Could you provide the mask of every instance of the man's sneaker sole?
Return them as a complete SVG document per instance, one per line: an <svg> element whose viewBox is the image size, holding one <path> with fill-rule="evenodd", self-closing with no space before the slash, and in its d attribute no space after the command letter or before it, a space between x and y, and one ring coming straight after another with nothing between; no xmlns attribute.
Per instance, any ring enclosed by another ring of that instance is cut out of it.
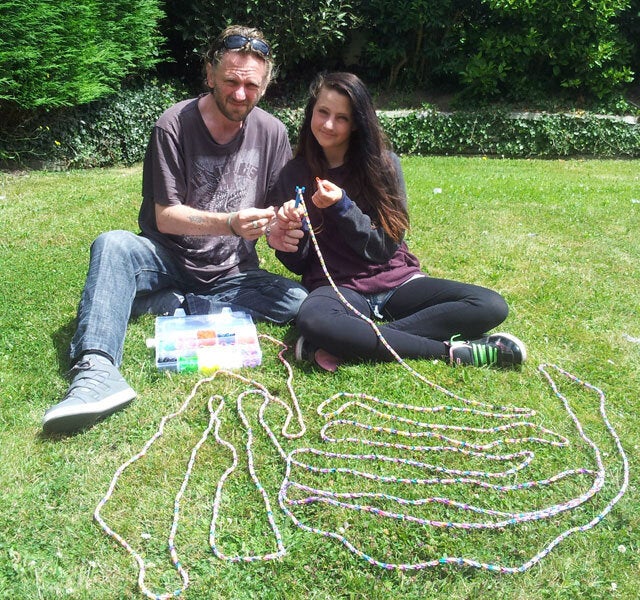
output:
<svg viewBox="0 0 640 600"><path fill-rule="evenodd" d="M138 395L132 388L127 388L96 402L73 404L69 406L55 406L49 409L44 415L42 425L44 434L61 434L77 432L91 426L101 419L106 417L127 405Z"/></svg>

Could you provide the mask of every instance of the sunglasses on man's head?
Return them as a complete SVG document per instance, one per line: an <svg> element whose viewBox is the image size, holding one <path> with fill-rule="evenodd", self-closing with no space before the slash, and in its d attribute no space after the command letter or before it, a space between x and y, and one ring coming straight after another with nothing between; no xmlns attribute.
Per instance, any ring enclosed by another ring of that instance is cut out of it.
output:
<svg viewBox="0 0 640 600"><path fill-rule="evenodd" d="M237 34L226 36L222 41L222 44L226 49L233 50L242 48L249 44L252 50L257 52L266 57L270 52L270 48L268 44L262 40L254 38L249 38L245 36Z"/></svg>

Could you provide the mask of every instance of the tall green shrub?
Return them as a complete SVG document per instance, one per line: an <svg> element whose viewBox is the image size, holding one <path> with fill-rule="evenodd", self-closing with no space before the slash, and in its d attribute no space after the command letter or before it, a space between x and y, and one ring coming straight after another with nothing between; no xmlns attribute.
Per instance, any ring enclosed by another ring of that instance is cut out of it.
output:
<svg viewBox="0 0 640 600"><path fill-rule="evenodd" d="M12 109L25 110L79 105L101 98L117 89L127 75L147 71L160 60L158 23L163 15L157 0L0 0L0 107L6 113Z"/></svg>
<svg viewBox="0 0 640 600"><path fill-rule="evenodd" d="M564 91L570 100L607 101L620 95L625 84L631 81L640 51L639 32L640 0L443 0L298 0L274 0L267 3L255 0L166 0L167 19L164 24L178 67L173 73L199 83L200 64L199 54L210 38L231 22L260 27L270 38L285 82L307 83L313 73L322 69L347 68L360 74L370 83L386 83L389 88L445 86L479 100L503 99L536 102Z"/></svg>
<svg viewBox="0 0 640 600"><path fill-rule="evenodd" d="M360 7L364 22L358 35L367 41L363 44L362 61L372 76L376 69L386 75L388 87L392 88L400 84L424 85L445 80L456 81L461 59L460 55L470 23L484 23L486 9L479 1L459 0L404 0L396 2L385 0L362 0Z"/></svg>
<svg viewBox="0 0 640 600"><path fill-rule="evenodd" d="M165 4L169 27L177 32L187 56L178 58L187 61L206 47L209 41L229 24L240 24L255 27L263 31L270 41L283 75L297 75L296 67L312 63L321 68L326 67L333 56L341 53L347 32L359 22L350 0L300 0L294 3L289 0L273 0L266 2L255 0L224 2L213 0L166 0Z"/></svg>
<svg viewBox="0 0 640 600"><path fill-rule="evenodd" d="M628 8L620 14L616 20L618 29L631 49L631 57L629 63L634 66L636 82L640 84L640 0L630 0Z"/></svg>
<svg viewBox="0 0 640 600"><path fill-rule="evenodd" d="M555 0L400 0L393 2L382 0L360 0L358 10L365 21L358 34L364 38L363 64L371 74L384 74L390 87L411 84L425 85L446 82L476 98L505 97L512 100L531 99L532 94L547 95L569 90L570 95L602 99L619 92L623 85L632 80L631 39L637 30L638 0L572 0L566 3Z"/></svg>
<svg viewBox="0 0 640 600"><path fill-rule="evenodd" d="M488 97L503 95L518 99L529 98L533 92L538 94L568 90L574 95L583 95L602 99L621 89L622 85L631 81L633 75L629 62L629 45L619 33L616 22L617 17L629 7L629 0L574 0L570 2L559 2L555 0L481 0L490 10L488 23L474 24L465 42L465 47L470 58L461 73L461 80L470 92L478 96Z"/></svg>

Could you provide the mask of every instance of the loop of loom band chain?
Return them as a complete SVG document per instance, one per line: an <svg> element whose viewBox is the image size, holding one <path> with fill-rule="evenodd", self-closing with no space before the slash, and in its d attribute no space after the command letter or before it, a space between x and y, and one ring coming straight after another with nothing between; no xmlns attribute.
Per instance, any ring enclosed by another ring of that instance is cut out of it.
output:
<svg viewBox="0 0 640 600"><path fill-rule="evenodd" d="M238 213L237 212L233 212L228 215L227 221L227 225L232 235L236 237L242 237L234 229L232 224L232 220L236 217Z"/></svg>

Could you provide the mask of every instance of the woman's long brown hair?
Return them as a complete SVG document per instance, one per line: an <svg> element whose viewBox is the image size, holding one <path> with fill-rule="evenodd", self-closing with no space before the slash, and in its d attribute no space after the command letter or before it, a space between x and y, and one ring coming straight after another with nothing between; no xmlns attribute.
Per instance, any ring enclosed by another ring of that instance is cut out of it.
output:
<svg viewBox="0 0 640 600"><path fill-rule="evenodd" d="M355 129L351 135L345 161L351 171L357 189L362 190L362 196L375 212L375 220L395 241L400 242L409 226L409 219L403 196L392 160L389 153L391 146L380 124L374 108L371 96L365 85L355 74L336 72L318 75L310 86L310 96L308 100L295 154L304 157L308 163L314 176L325 178L329 167L323 151L311 131L311 121L313 110L322 89L332 89L350 99Z"/></svg>

